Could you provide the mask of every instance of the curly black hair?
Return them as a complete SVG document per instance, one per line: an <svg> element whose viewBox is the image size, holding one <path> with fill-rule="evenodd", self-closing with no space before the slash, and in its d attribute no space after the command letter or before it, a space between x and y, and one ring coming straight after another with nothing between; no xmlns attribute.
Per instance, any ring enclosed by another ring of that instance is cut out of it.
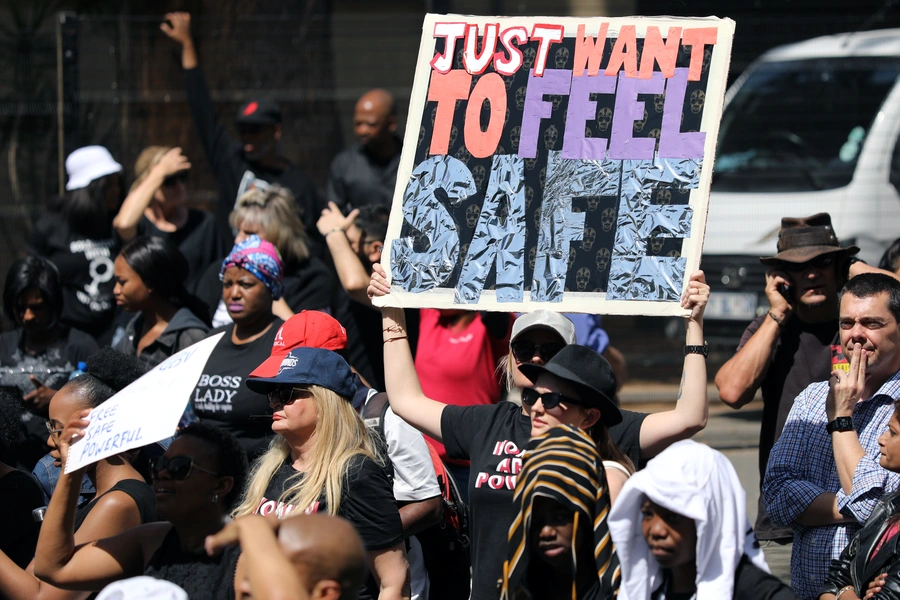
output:
<svg viewBox="0 0 900 600"><path fill-rule="evenodd" d="M219 476L231 476L234 480L234 485L232 489L224 499L225 509L229 511L234 507L242 492L248 476L249 466L247 455L237 438L232 434L216 426L206 423L199 422L190 425L179 431L175 437L193 436L209 443L216 447L217 463L217 471Z"/></svg>
<svg viewBox="0 0 900 600"><path fill-rule="evenodd" d="M0 390L0 457L8 455L7 453L17 448L23 439L21 420L22 410L19 398L10 392Z"/></svg>
<svg viewBox="0 0 900 600"><path fill-rule="evenodd" d="M86 396L91 407L96 407L101 404L145 374L146 370L136 356L127 355L107 347L103 347L86 359L86 373L78 376L68 384L74 386Z"/></svg>

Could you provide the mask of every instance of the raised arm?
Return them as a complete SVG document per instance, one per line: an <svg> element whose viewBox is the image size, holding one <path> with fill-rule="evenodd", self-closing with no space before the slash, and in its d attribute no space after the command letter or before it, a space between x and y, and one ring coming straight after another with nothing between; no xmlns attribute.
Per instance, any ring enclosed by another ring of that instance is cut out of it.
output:
<svg viewBox="0 0 900 600"><path fill-rule="evenodd" d="M900 476L881 467L877 456L870 456L862 446L857 431L853 429L847 431L835 431L830 434L835 462L841 486L836 494L837 506L843 513L850 513L861 525L867 521L879 498L889 491L893 491L900 482ZM838 417L852 417L855 408L864 393L866 382L866 371L869 353L856 343L850 353L849 373L836 369L831 375L826 403L826 412L829 423Z"/></svg>
<svg viewBox="0 0 900 600"><path fill-rule="evenodd" d="M405 421L423 433L442 442L441 421L442 413L446 405L424 396L416 371L408 339L404 312L401 308L382 308L386 391L390 399L392 410ZM369 297L385 295L391 291L382 266L376 263L368 290Z"/></svg>
<svg viewBox="0 0 900 600"><path fill-rule="evenodd" d="M217 116L202 71L198 67L198 60L191 32L191 15L182 11L165 14L165 20L161 25L161 30L182 47L182 65L188 104L201 142L217 180L234 178L234 156L240 151L240 145L228 132ZM216 220L226 240L230 231L228 218L234 206L235 198L220 199L216 206Z"/></svg>
<svg viewBox="0 0 900 600"><path fill-rule="evenodd" d="M342 286L352 299L367 306L371 306L371 301L367 294L367 289L370 279L359 257L352 247L346 234L347 230L354 222L359 213L358 209L354 209L345 217L338 206L333 202L329 202L328 206L322 211L317 223L318 232L324 237L339 277Z"/></svg>
<svg viewBox="0 0 900 600"><path fill-rule="evenodd" d="M684 360L682 382L675 408L668 411L650 414L643 421L640 431L641 458L645 460L653 457L676 441L688 438L705 428L708 418L707 377L706 358L701 354L686 354ZM701 270L692 274L682 297L682 306L691 309L691 314L686 320L686 345L699 346L704 345L703 326L703 316L709 297L710 289Z"/></svg>
<svg viewBox="0 0 900 600"><path fill-rule="evenodd" d="M73 532L76 508L84 469L69 474L61 473L42 525L33 566L36 577L48 583L74 590L97 591L110 581L142 574L144 569L143 550L133 529L141 523L135 504L127 495L116 492L104 496L94 507L77 532ZM88 421L84 419L88 410L75 415L60 436L59 449L64 465L73 435L83 436ZM115 536L127 532L114 541L102 540L104 549L95 540ZM12 595L3 591L10 599L27 596ZM60 597L81 598L80 594Z"/></svg>
<svg viewBox="0 0 900 600"><path fill-rule="evenodd" d="M782 271L771 269L766 274L766 285L765 292L771 308L759 327L730 360L720 368L715 378L715 383L719 391L721 401L733 408L738 409L752 401L767 372L783 327L791 317L794 308L778 289L780 285L789 285L788 275Z"/></svg>
<svg viewBox="0 0 900 600"><path fill-rule="evenodd" d="M123 242L128 242L137 235L138 225L144 212L150 204L157 190L159 190L166 178L179 172L190 169L191 165L187 158L183 155L180 148L173 148L164 154L157 164L152 167L147 175L141 183L129 193L113 221L113 225Z"/></svg>

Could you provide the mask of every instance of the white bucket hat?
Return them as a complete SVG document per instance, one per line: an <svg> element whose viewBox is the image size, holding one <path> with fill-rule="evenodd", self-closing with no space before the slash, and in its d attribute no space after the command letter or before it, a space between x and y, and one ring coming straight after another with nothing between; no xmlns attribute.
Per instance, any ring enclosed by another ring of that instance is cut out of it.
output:
<svg viewBox="0 0 900 600"><path fill-rule="evenodd" d="M124 171L122 165L116 162L108 150L101 146L87 146L76 150L68 156L65 163L68 179L66 190L71 191L86 187L93 181L105 176Z"/></svg>

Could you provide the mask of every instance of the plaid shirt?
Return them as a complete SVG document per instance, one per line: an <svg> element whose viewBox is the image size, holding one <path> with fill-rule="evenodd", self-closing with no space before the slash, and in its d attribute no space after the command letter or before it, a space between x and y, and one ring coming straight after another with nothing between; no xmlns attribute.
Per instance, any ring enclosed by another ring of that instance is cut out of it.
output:
<svg viewBox="0 0 900 600"><path fill-rule="evenodd" d="M828 571L831 560L837 558L853 536L867 519L881 496L898 488L900 476L879 466L880 453L877 439L887 428L888 422L894 411L892 401L900 396L900 372L893 375L873 396L858 403L853 414L854 426L866 455L860 460L854 474L851 495L843 492L835 463L831 438L825 429L827 419L825 407L829 386L828 382L813 383L798 396L789 414L782 434L772 450L766 470L762 491L767 512L773 522L780 526L791 525L795 531L791 562L791 574L793 591L804 600L815 600ZM843 515L853 518L855 522L824 526L803 526L795 522L817 496L830 492L836 494L838 508Z"/></svg>

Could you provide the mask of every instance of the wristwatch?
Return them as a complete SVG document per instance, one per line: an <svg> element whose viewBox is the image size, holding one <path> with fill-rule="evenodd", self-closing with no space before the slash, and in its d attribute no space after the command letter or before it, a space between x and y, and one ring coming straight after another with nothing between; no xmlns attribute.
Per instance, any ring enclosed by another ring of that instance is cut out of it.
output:
<svg viewBox="0 0 900 600"><path fill-rule="evenodd" d="M705 340L702 345L684 345L684 355L695 354L701 354L704 358L708 358L709 350L708 344Z"/></svg>
<svg viewBox="0 0 900 600"><path fill-rule="evenodd" d="M854 429L852 417L838 417L826 425L826 429L827 433L850 431Z"/></svg>

